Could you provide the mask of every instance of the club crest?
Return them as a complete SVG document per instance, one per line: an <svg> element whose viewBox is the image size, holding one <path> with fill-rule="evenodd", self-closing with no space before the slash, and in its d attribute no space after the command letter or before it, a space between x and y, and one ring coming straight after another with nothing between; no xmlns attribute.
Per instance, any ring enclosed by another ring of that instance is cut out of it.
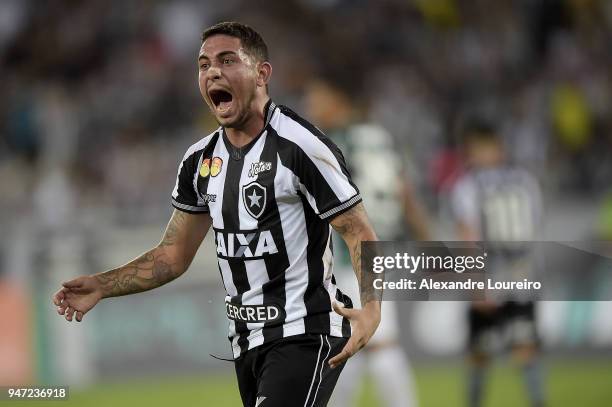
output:
<svg viewBox="0 0 612 407"><path fill-rule="evenodd" d="M257 182L253 182L249 184L242 187L242 196L244 205L246 210L253 218L258 219L263 213L265 209L266 203L267 193L266 188Z"/></svg>

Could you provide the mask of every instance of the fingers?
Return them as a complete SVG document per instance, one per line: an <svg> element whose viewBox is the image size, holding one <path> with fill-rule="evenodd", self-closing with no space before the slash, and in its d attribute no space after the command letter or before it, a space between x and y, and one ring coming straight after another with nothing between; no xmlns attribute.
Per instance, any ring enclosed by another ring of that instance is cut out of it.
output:
<svg viewBox="0 0 612 407"><path fill-rule="evenodd" d="M354 336L351 337L341 352L337 355L330 359L328 363L332 369L345 362L349 358L356 353L359 349L356 339L356 332L353 332ZM342 306L338 302L334 302L333 307L334 311L340 315L350 320L354 318L358 315L358 311Z"/></svg>
<svg viewBox="0 0 612 407"><path fill-rule="evenodd" d="M339 303L335 301L333 304L333 308L335 312L344 317L345 317L350 320L354 317L357 311L353 309L343 307Z"/></svg>
<svg viewBox="0 0 612 407"><path fill-rule="evenodd" d="M353 337L351 337L341 352L328 361L329 366L333 369L343 363L356 353L358 349L355 342Z"/></svg>
<svg viewBox="0 0 612 407"><path fill-rule="evenodd" d="M66 310L68 307L68 303L64 301L61 305L57 307L57 311L59 315L64 315Z"/></svg>
<svg viewBox="0 0 612 407"><path fill-rule="evenodd" d="M81 322L85 314L85 313L77 310L71 306L65 301L57 308L58 314L64 315L65 319L70 322L75 318L77 322Z"/></svg>
<svg viewBox="0 0 612 407"><path fill-rule="evenodd" d="M54 294L53 298L53 302L57 307L57 313L63 316L68 305L67 297L69 290L65 288L61 288L58 292Z"/></svg>
<svg viewBox="0 0 612 407"><path fill-rule="evenodd" d="M71 290L66 288L63 288L55 294L52 298L55 305L57 305L57 311L59 315L63 315L67 321L72 321L76 312L76 319L79 323L82 319L84 314L81 312L73 308L70 304Z"/></svg>
<svg viewBox="0 0 612 407"><path fill-rule="evenodd" d="M68 307L66 311L65 318L66 320L70 322L73 320L73 316L76 311L74 308L70 307Z"/></svg>
<svg viewBox="0 0 612 407"><path fill-rule="evenodd" d="M63 315L66 320L70 322L75 318L77 322L81 322L85 314L85 313L74 308L74 302L79 294L85 293L89 290L84 286L83 280L80 276L79 278L62 283L63 287L52 296L52 301L56 307L58 315Z"/></svg>
<svg viewBox="0 0 612 407"><path fill-rule="evenodd" d="M59 306L64 299L65 297L65 289L63 288L58 291L52 296L52 300L54 304L54 305Z"/></svg>
<svg viewBox="0 0 612 407"><path fill-rule="evenodd" d="M331 359L328 362L331 369L335 369L335 368L348 360L352 355L349 351L343 349L340 353Z"/></svg>

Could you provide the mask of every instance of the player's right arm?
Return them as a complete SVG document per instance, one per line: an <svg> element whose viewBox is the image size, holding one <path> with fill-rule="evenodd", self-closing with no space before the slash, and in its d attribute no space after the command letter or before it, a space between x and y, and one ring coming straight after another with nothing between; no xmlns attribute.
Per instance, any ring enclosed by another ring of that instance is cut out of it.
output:
<svg viewBox="0 0 612 407"><path fill-rule="evenodd" d="M57 308L59 314L65 316L66 320L71 321L76 313L76 320L81 321L84 315L98 303L101 299L137 293L153 289L170 282L184 273L191 263L200 245L211 225L212 219L208 213L198 214L191 214L175 209L166 229L163 237L158 245L125 265L105 272L89 276L81 276L62 284L62 288L53 295L53 301Z"/></svg>

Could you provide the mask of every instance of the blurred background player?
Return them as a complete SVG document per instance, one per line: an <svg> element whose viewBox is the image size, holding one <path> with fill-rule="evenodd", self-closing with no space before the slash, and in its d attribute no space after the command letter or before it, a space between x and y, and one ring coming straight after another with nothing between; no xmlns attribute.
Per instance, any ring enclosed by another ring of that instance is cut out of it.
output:
<svg viewBox="0 0 612 407"><path fill-rule="evenodd" d="M305 106L310 118L323 127L323 131L338 145L345 157L347 165L360 187L363 199L371 209L371 220L381 240L406 240L405 226L407 222L413 234L413 239L428 240L429 234L424 211L415 198L403 166L402 158L398 153L392 136L380 125L362 120L358 104L353 102L355 91L351 84L345 84L341 78L327 79L318 78L309 82L306 91ZM412 370L403 349L400 345L396 304L389 300L382 305L381 322L379 328L362 354L355 357L347 364L334 392L331 404L336 407L353 406L357 404L357 397L364 374L369 373L383 402L383 407L417 406L417 399ZM350 256L345 245L336 234L334 240L335 267L340 287L350 293L358 293L358 282L350 279L352 271Z"/></svg>
<svg viewBox="0 0 612 407"><path fill-rule="evenodd" d="M463 126L462 139L467 171L457 182L451 194L451 204L460 239L466 241L480 240L492 242L488 249L489 272L497 274L514 272L527 273L532 261L528 250L517 242L533 241L538 233L541 215L541 193L537 182L526 170L510 165L506 159L502 139L498 136L494 127L486 118L469 118ZM539 356L538 339L536 331L534 302L530 301L500 301L488 299L473 302L469 309L469 358L468 407L478 407L482 405L487 368L495 351L506 346L511 348L513 356L521 367L531 406L539 407L544 405L543 373Z"/></svg>

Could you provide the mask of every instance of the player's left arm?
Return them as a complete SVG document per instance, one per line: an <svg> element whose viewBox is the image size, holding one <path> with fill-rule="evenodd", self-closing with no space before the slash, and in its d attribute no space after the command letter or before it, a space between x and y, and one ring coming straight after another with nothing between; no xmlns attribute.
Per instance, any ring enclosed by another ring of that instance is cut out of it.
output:
<svg viewBox="0 0 612 407"><path fill-rule="evenodd" d="M381 304L379 299L361 288L360 283L360 289L362 309L347 309L334 304L334 311L350 320L352 331L351 337L341 352L329 361L329 365L333 368L344 362L367 344L378 326L380 319ZM336 217L330 222L332 227L342 236L350 252L352 263L357 279L361 283L361 242L378 240L369 220L363 204L360 203Z"/></svg>

